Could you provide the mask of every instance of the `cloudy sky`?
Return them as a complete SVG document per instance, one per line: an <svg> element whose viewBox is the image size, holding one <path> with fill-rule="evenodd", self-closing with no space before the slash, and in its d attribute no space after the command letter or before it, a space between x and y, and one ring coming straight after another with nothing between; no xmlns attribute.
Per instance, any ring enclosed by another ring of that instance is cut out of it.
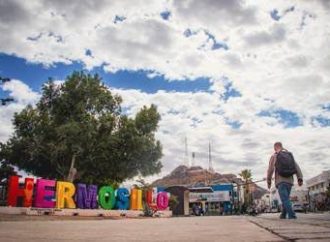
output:
<svg viewBox="0 0 330 242"><path fill-rule="evenodd" d="M25 105L36 102L40 96L41 85L50 77L56 80L62 80L75 69L99 73L112 92L122 95L125 109L129 115L134 115L141 106L155 103L162 117L157 135L163 146L163 169L160 177L184 162L184 138L188 138L188 150L196 153L195 164L208 168L208 142L212 143L213 167L220 173L236 173L245 168L251 169L255 180L264 177L274 141L282 141L287 148L293 152L307 179L330 167L330 1L325 0L245 1L240 0L134 1L98 1L32 0L28 1L10 0L0 0L0 76L9 77L14 80L1 86L0 95L4 97L11 96L16 102L0 107L0 141L6 141L13 131L11 120L14 112L20 111Z"/></svg>

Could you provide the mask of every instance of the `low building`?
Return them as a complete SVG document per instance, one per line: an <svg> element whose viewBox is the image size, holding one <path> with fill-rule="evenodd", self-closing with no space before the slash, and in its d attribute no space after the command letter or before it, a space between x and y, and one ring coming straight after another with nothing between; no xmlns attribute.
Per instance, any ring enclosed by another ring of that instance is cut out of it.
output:
<svg viewBox="0 0 330 242"><path fill-rule="evenodd" d="M203 212L210 215L215 215L228 214L233 212L234 196L234 189L233 184L216 184L218 185L213 185L205 187L197 187L189 188L190 193L189 196L190 209L190 213L194 213L193 208L196 206L200 206Z"/></svg>
<svg viewBox="0 0 330 242"><path fill-rule="evenodd" d="M330 170L326 170L328 171L324 171L320 174L306 181L307 187L308 189L310 209L314 211L315 210L325 210L327 205L327 197L326 195L328 191L329 188L330 190Z"/></svg>
<svg viewBox="0 0 330 242"><path fill-rule="evenodd" d="M306 181L307 186L310 195L314 195L327 192L327 190L330 184L330 170L326 170L328 171L324 171L320 174Z"/></svg>
<svg viewBox="0 0 330 242"><path fill-rule="evenodd" d="M270 191L270 211L278 211L281 204L281 201L279 196L278 191L276 187L272 187Z"/></svg>
<svg viewBox="0 0 330 242"><path fill-rule="evenodd" d="M290 196L290 200L292 204L298 204L302 206L307 206L308 204L308 191L307 189L303 187L299 187L296 185L294 185L291 190ZM271 211L275 211L280 209L282 203L280 197L278 193L278 190L274 187L270 190L270 194L269 201Z"/></svg>
<svg viewBox="0 0 330 242"><path fill-rule="evenodd" d="M298 204L303 206L307 206L309 202L308 199L308 190L306 188L302 187L298 187L294 186L292 189L290 196L290 201L294 204Z"/></svg>
<svg viewBox="0 0 330 242"><path fill-rule="evenodd" d="M254 201L254 205L255 203L258 212L266 212L271 211L271 203L270 192L269 192L265 194L259 199L255 199Z"/></svg>
<svg viewBox="0 0 330 242"><path fill-rule="evenodd" d="M172 210L174 216L175 215L182 215L186 216L189 215L189 189L183 186L173 186L165 188L165 191L170 193L172 197L173 194L177 199L178 203L176 207Z"/></svg>

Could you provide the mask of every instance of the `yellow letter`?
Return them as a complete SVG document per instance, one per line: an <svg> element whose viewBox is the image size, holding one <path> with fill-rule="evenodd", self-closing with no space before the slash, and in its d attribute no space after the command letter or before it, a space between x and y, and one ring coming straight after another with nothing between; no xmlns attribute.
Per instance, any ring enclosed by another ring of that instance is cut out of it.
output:
<svg viewBox="0 0 330 242"><path fill-rule="evenodd" d="M56 208L76 208L75 201L74 203L73 197L75 193L75 187L73 183L67 182L57 182L56 191Z"/></svg>

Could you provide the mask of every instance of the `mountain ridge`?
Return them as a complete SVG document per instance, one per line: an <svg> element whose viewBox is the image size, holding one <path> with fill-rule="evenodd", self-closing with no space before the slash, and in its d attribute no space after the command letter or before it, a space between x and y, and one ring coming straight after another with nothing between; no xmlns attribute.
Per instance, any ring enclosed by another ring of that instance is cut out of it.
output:
<svg viewBox="0 0 330 242"><path fill-rule="evenodd" d="M174 168L174 170L167 175L162 178L156 180L150 185L155 186L161 186L165 187L174 186L179 186L194 187L207 186L226 183L233 183L243 185L244 181L240 178L235 175L230 173L228 174L221 174L217 172L210 171L199 166L188 167L184 165L179 165L178 167ZM250 186L254 198L257 199L268 191L254 183L251 183Z"/></svg>

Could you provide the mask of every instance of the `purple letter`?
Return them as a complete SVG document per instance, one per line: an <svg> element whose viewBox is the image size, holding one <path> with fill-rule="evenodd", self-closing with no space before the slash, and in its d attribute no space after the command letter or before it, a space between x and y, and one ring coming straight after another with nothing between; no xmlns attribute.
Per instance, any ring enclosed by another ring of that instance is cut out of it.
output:
<svg viewBox="0 0 330 242"><path fill-rule="evenodd" d="M79 184L81 183L77 184L77 190L76 199L77 207L82 209L86 208L87 209L95 209L98 207L97 200L97 186L95 185L89 185L87 189L86 186L86 184Z"/></svg>

